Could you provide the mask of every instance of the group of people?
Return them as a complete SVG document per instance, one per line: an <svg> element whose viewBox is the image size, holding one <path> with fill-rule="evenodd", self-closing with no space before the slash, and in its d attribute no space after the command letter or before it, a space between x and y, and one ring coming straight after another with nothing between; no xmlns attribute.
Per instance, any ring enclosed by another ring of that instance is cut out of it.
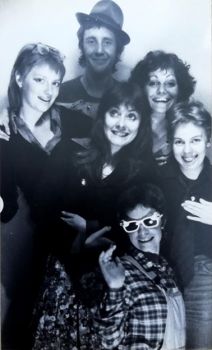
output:
<svg viewBox="0 0 212 350"><path fill-rule="evenodd" d="M162 349L166 350L189 349L212 349L212 241L211 233L212 185L212 167L207 156L211 135L211 116L202 103L192 98L196 82L189 72L189 66L175 54L157 50L148 52L132 70L128 82L119 82L113 78L113 73L125 46L130 42L130 37L123 29L123 14L119 6L113 1L101 0L94 6L89 14L76 13L80 27L77 33L81 52L79 62L85 72L75 79L62 83L65 72L64 57L57 49L41 43L26 44L20 51L13 67L8 90L8 110L1 119L1 194L4 204L1 219L5 226L17 215L23 202L29 209L33 237L28 276L20 276L11 301L10 312L2 327L3 349L25 350L114 349ZM22 305L20 301L23 292L28 294L24 322L19 322Z"/></svg>

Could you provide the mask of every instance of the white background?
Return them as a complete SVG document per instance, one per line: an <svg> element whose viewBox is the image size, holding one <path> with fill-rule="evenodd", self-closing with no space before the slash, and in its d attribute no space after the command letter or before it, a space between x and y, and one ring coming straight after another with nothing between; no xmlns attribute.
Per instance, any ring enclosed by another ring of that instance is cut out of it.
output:
<svg viewBox="0 0 212 350"><path fill-rule="evenodd" d="M201 100L212 113L211 89L211 83L212 70L211 65L211 0L116 0L123 10L124 16L124 29L131 37L131 43L126 46L117 74L120 79L128 78L130 70L149 50L162 49L166 51L175 53L185 61L191 65L191 72L197 80L195 97ZM75 77L79 73L78 60L79 54L76 33L79 26L75 16L75 12L82 12L89 13L96 0L0 0L0 24L1 28L0 41L1 52L0 57L0 103L6 95L9 78L12 66L18 52L24 44L31 42L42 42L54 46L62 51L66 56L65 64L67 69L65 80Z"/></svg>

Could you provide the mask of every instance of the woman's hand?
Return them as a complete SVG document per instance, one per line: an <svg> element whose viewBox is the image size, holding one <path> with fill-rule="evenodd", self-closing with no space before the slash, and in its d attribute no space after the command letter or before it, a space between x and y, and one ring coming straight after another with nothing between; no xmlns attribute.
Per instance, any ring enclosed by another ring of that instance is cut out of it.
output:
<svg viewBox="0 0 212 350"><path fill-rule="evenodd" d="M104 251L100 254L99 258L99 262L102 273L107 284L109 288L114 289L119 289L123 286L125 278L125 270L118 257L116 257L114 261L112 258L113 251L116 249L116 246L114 245L105 252Z"/></svg>
<svg viewBox="0 0 212 350"><path fill-rule="evenodd" d="M7 109L3 109L0 113L0 138L5 140L8 141L9 141L10 136L9 119L8 113Z"/></svg>
<svg viewBox="0 0 212 350"><path fill-rule="evenodd" d="M198 202L191 200L187 200L181 204L184 209L185 210L191 214L194 216L188 215L187 217L189 220L196 221L200 222L205 224L212 225L212 202L207 201L201 198L200 198L199 202Z"/></svg>
<svg viewBox="0 0 212 350"><path fill-rule="evenodd" d="M62 214L61 219L65 222L70 226L78 231L78 232L83 233L86 231L86 220L82 217L80 215L64 211L62 211Z"/></svg>

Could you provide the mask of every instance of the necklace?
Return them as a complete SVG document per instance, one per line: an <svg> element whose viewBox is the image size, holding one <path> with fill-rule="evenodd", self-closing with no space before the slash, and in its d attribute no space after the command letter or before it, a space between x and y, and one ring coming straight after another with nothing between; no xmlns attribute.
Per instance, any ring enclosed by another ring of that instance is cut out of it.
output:
<svg viewBox="0 0 212 350"><path fill-rule="evenodd" d="M103 166L102 173L102 179L106 178L108 176L113 172L114 168L112 165L108 164L104 164Z"/></svg>

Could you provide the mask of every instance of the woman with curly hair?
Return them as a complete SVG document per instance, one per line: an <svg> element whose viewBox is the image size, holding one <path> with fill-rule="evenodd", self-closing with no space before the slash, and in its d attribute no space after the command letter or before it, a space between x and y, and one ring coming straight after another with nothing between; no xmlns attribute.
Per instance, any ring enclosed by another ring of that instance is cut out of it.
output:
<svg viewBox="0 0 212 350"><path fill-rule="evenodd" d="M165 51L156 50L148 52L146 56L139 62L132 71L130 79L133 82L138 84L145 93L149 104L149 112L151 119L153 138L153 153L160 166L166 163L170 150L170 146L167 139L167 122L166 113L175 103L188 100L194 91L195 85L195 79L190 75L189 70L190 66L182 61L176 54L163 52Z"/></svg>

